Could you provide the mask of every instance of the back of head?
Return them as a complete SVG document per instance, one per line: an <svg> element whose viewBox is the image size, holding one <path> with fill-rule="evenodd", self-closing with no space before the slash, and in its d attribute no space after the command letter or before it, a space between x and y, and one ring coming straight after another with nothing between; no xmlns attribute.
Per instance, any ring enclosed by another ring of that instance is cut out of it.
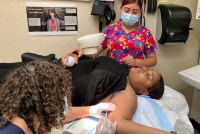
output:
<svg viewBox="0 0 200 134"><path fill-rule="evenodd" d="M71 73L60 66L50 63L46 61L33 61L26 64L15 70L9 74L6 80L2 86L0 92L1 96L0 101L0 115L8 114L5 119L9 120L13 118L13 115L23 118L24 116L28 122L27 124L30 129L34 129L33 118L33 114L37 114L40 122L40 132L42 133L50 131L51 127L57 125L56 116L64 117L63 113L65 109L65 104L64 97L67 96L68 102L71 103L71 85L72 87Z"/></svg>
<svg viewBox="0 0 200 134"><path fill-rule="evenodd" d="M148 89L149 93L149 96L154 99L159 99L163 96L164 92L164 81L162 76L161 76L159 81L150 88Z"/></svg>
<svg viewBox="0 0 200 134"><path fill-rule="evenodd" d="M137 4L141 7L139 8L142 8L142 0L123 0L122 3L121 7L122 6L129 4L133 4L136 3Z"/></svg>

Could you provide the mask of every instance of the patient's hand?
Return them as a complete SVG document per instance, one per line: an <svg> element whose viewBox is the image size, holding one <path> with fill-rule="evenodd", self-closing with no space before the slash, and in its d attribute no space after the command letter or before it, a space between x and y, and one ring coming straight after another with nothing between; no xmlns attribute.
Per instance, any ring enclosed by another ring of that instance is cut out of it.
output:
<svg viewBox="0 0 200 134"><path fill-rule="evenodd" d="M75 64L78 64L78 60L83 54L83 52L81 48L75 48L71 50L61 58L61 63L65 68L66 66L66 61L68 61L70 55L71 56L74 58L75 62ZM76 53L78 54L73 54Z"/></svg>
<svg viewBox="0 0 200 134"><path fill-rule="evenodd" d="M67 63L69 59L69 57L73 57L74 59L75 64L78 64L78 56L76 54L70 53L68 53L62 57L61 59L61 63L64 67L68 67L67 66L66 62Z"/></svg>

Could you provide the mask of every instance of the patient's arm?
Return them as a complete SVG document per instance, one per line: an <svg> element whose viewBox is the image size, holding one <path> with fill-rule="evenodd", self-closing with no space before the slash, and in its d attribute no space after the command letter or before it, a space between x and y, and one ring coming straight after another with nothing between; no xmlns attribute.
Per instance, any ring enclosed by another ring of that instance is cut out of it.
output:
<svg viewBox="0 0 200 134"><path fill-rule="evenodd" d="M66 123L77 119L87 116L89 116L89 108L91 107L87 106L82 106L84 107L70 107L65 115L65 119L61 122Z"/></svg>
<svg viewBox="0 0 200 134"><path fill-rule="evenodd" d="M66 54L78 53L77 54L79 58L83 55L83 50L80 48L75 48L71 50Z"/></svg>
<svg viewBox="0 0 200 134"><path fill-rule="evenodd" d="M63 123L69 122L74 120L80 118L87 116L93 116L98 118L102 118L103 117L102 112L102 111L106 111L106 110L110 111L114 111L116 109L116 105L115 105L111 103L101 103L91 106L74 107L71 107L67 112L65 115L65 120L64 118Z"/></svg>
<svg viewBox="0 0 200 134"><path fill-rule="evenodd" d="M132 117L136 109L137 102L135 93L133 89L131 88L129 84L128 83L126 89L118 93L113 96L110 102L116 104L116 108L117 107L115 111L109 114L109 120L110 118L113 122L116 121L118 122L116 133L119 134L169 134L171 133L167 132L157 129L146 126L136 123L132 121Z"/></svg>

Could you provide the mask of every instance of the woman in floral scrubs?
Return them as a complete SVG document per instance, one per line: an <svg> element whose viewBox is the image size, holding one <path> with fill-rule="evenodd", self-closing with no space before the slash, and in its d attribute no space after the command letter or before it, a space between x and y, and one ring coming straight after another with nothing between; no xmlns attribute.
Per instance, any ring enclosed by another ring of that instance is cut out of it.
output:
<svg viewBox="0 0 200 134"><path fill-rule="evenodd" d="M134 66L143 67L150 67L156 65L157 61L157 58L156 53L157 47L153 37L150 31L146 28L140 25L138 22L141 14L142 2L141 0L123 0L120 11L121 13L121 20L113 24L111 24L105 27L102 31L106 36L106 37L102 44L98 47L98 51L96 56L100 54L104 49L107 49L107 56L114 59L120 63L125 65L129 67L130 68Z"/></svg>

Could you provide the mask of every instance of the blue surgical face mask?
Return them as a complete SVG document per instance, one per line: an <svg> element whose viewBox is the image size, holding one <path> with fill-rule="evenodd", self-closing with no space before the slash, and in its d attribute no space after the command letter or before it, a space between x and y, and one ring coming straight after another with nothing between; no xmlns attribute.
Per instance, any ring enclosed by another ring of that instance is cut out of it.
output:
<svg viewBox="0 0 200 134"><path fill-rule="evenodd" d="M140 17L135 15L124 13L122 13L121 18L124 23L129 26L131 26L138 22L139 18Z"/></svg>

